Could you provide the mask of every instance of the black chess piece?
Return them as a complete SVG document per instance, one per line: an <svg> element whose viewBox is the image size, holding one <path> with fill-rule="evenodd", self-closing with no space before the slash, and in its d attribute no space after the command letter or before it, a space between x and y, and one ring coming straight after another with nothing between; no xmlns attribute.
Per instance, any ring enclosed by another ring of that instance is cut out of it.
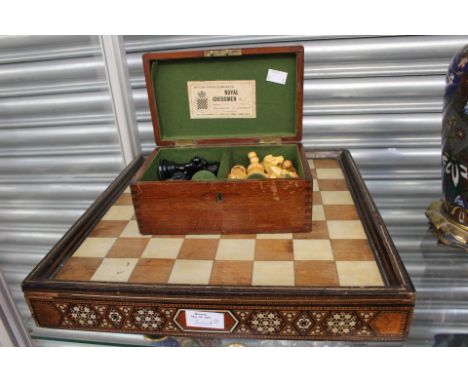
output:
<svg viewBox="0 0 468 382"><path fill-rule="evenodd" d="M159 178L162 180L190 180L195 173L201 170L206 170L211 172L216 176L219 168L219 162L213 162L211 163L202 158L195 156L187 163L181 164L170 161L164 159L160 160L158 166Z"/></svg>

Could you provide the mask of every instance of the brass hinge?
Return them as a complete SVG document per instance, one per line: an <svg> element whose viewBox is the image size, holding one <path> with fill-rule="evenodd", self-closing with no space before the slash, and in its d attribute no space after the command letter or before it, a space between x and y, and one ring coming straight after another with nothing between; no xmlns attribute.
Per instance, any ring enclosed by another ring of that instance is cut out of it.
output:
<svg viewBox="0 0 468 382"><path fill-rule="evenodd" d="M282 143L281 138L282 137L264 137L260 138L259 142L263 144L263 143L268 144L278 144Z"/></svg>
<svg viewBox="0 0 468 382"><path fill-rule="evenodd" d="M194 146L195 145L195 141L191 139L182 139L180 140L175 140L175 146L182 147L190 146Z"/></svg>
<svg viewBox="0 0 468 382"><path fill-rule="evenodd" d="M235 56L241 56L242 54L242 50L240 49L222 49L220 50L208 50L204 51L204 56L207 57L216 57Z"/></svg>

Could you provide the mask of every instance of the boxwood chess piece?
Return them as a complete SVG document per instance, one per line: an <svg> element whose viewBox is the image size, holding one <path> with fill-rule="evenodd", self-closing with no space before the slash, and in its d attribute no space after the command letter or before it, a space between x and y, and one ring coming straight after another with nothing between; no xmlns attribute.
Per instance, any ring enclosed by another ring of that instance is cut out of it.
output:
<svg viewBox="0 0 468 382"><path fill-rule="evenodd" d="M299 178L291 160L285 160L283 156L274 156L270 154L265 156L261 163L256 152L252 151L248 153L248 158L251 164L246 168L242 165L237 165L233 166L229 175L228 174L228 179L257 179L294 178Z"/></svg>
<svg viewBox="0 0 468 382"><path fill-rule="evenodd" d="M219 166L219 162L213 162L211 163L202 158L195 156L188 163L182 164L166 160L167 159L161 159L158 165L159 178L162 180L190 180L194 174L202 170L208 171L212 173L216 176L218 172Z"/></svg>
<svg viewBox="0 0 468 382"><path fill-rule="evenodd" d="M430 221L433 231L443 243L461 248L468 252L468 113L468 45L455 55L450 65L446 80L446 87L444 97L444 112L442 130L442 185L443 195L442 200L433 202L426 211L426 215Z"/></svg>

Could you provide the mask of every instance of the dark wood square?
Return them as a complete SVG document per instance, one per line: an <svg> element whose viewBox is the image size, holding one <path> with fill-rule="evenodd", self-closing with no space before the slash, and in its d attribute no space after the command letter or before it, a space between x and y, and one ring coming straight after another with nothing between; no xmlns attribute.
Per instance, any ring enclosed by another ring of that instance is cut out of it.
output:
<svg viewBox="0 0 468 382"><path fill-rule="evenodd" d="M100 265L102 261L102 258L86 258L72 257L66 262L62 268L55 277L56 280L71 281L89 281L96 270Z"/></svg>
<svg viewBox="0 0 468 382"><path fill-rule="evenodd" d="M295 261L294 267L295 269L295 286L339 286L339 281L336 268L334 261L324 261L318 260L316 261Z"/></svg>
<svg viewBox="0 0 468 382"><path fill-rule="evenodd" d="M123 193L116 201L114 204L115 205L133 205L132 197L130 193Z"/></svg>
<svg viewBox="0 0 468 382"><path fill-rule="evenodd" d="M148 238L118 238L110 250L106 257L111 258L137 258L141 256L144 250L150 239Z"/></svg>
<svg viewBox="0 0 468 382"><path fill-rule="evenodd" d="M219 240L217 239L185 239L182 246L177 259L207 260L211 260L215 258L216 253Z"/></svg>
<svg viewBox="0 0 468 382"><path fill-rule="evenodd" d="M325 205L323 206L325 214L327 220L359 220L359 216L356 209L353 205Z"/></svg>
<svg viewBox="0 0 468 382"><path fill-rule="evenodd" d="M256 234L223 234L222 236L221 234L221 239L256 239Z"/></svg>
<svg viewBox="0 0 468 382"><path fill-rule="evenodd" d="M89 235L89 237L107 237L111 238L114 237L118 237L122 232L128 223L127 219L122 221L101 220Z"/></svg>
<svg viewBox="0 0 468 382"><path fill-rule="evenodd" d="M167 283L171 273L175 260L171 259L140 259L137 264L132 274L129 279L129 282L142 283L147 283L162 284Z"/></svg>
<svg viewBox="0 0 468 382"><path fill-rule="evenodd" d="M348 190L348 186L345 180L343 179L319 179L317 180L319 185L320 191L344 191Z"/></svg>
<svg viewBox="0 0 468 382"><path fill-rule="evenodd" d="M312 231L310 232L298 233L293 233L293 238L296 239L327 239L329 238L327 222L325 221L313 221L312 224Z"/></svg>
<svg viewBox="0 0 468 382"><path fill-rule="evenodd" d="M251 285L252 277L253 265L253 261L218 260L214 262L210 280L210 285Z"/></svg>
<svg viewBox="0 0 468 382"><path fill-rule="evenodd" d="M292 240L282 239L257 239L255 247L255 260L260 261L293 260L293 247Z"/></svg>
<svg viewBox="0 0 468 382"><path fill-rule="evenodd" d="M314 161L314 165L316 169L319 168L341 168L339 161L338 161L335 159L315 159Z"/></svg>
<svg viewBox="0 0 468 382"><path fill-rule="evenodd" d="M331 240L331 244L335 260L337 261L356 260L375 260L372 250L369 245L367 240L363 239L341 239L339 240Z"/></svg>
<svg viewBox="0 0 468 382"><path fill-rule="evenodd" d="M322 205L322 200L320 191L313 191L312 195L313 197L313 205Z"/></svg>

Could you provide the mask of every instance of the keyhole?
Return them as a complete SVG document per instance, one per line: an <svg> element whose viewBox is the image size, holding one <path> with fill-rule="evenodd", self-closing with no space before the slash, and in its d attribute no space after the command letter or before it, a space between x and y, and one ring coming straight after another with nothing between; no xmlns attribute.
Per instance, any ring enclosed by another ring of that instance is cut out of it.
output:
<svg viewBox="0 0 468 382"><path fill-rule="evenodd" d="M219 193L217 193L216 196L216 201L220 203L224 200L223 194Z"/></svg>

